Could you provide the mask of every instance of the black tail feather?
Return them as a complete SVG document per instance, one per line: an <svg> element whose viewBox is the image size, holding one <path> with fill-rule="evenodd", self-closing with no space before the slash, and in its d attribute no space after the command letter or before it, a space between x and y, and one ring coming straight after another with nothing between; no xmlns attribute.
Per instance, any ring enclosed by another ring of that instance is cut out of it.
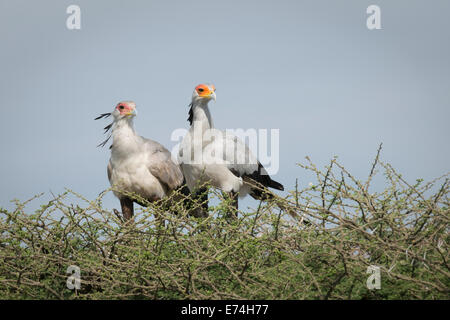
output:
<svg viewBox="0 0 450 320"><path fill-rule="evenodd" d="M267 173L262 164L258 162L258 169L252 173L250 174L246 174L242 175L243 178L247 178L246 177L250 178L260 184L261 186L273 188L282 191L284 191L284 186L280 183L276 181L271 179L271 178ZM231 170L236 176L240 176L239 175L236 170Z"/></svg>
<svg viewBox="0 0 450 320"><path fill-rule="evenodd" d="M284 186L280 183L274 180L270 179L270 181L268 187L282 191L284 191Z"/></svg>

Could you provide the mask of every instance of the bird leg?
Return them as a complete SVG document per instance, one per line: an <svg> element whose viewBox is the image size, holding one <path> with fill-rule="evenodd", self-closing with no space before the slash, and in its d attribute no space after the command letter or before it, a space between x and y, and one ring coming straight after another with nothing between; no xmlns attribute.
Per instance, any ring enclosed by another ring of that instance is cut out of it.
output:
<svg viewBox="0 0 450 320"><path fill-rule="evenodd" d="M205 187L198 189L191 193L189 198L189 193L186 194L187 196L184 202L189 212L189 215L193 216L197 218L204 218L208 217L208 189Z"/></svg>
<svg viewBox="0 0 450 320"><path fill-rule="evenodd" d="M125 222L131 219L133 215L134 210L133 207L133 200L132 200L129 198L121 198L120 201L122 210L122 214Z"/></svg>
<svg viewBox="0 0 450 320"><path fill-rule="evenodd" d="M208 208L209 210L208 201L208 190L205 186L204 188L200 188L194 196L194 198L196 202L200 202L201 206L201 207L196 209L193 215L196 217L208 217Z"/></svg>
<svg viewBox="0 0 450 320"><path fill-rule="evenodd" d="M228 194L231 200L232 208L232 209L229 216L232 217L237 217L238 215L238 193L236 192L232 191L228 193Z"/></svg>

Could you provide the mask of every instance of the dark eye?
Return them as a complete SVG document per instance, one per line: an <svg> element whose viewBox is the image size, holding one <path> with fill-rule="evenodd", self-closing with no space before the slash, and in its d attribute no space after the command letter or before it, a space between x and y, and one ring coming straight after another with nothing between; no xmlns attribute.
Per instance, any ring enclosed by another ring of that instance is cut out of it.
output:
<svg viewBox="0 0 450 320"><path fill-rule="evenodd" d="M120 108L119 109L123 110L124 108L124 106L122 105L118 107Z"/></svg>
<svg viewBox="0 0 450 320"><path fill-rule="evenodd" d="M198 90L199 92L203 92L205 90L203 88L199 88Z"/></svg>

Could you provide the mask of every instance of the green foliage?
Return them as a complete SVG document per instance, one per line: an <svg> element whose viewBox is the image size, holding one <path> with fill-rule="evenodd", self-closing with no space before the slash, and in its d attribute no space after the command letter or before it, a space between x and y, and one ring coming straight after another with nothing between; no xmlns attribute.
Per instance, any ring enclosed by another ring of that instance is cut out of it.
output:
<svg viewBox="0 0 450 320"><path fill-rule="evenodd" d="M0 209L0 298L5 299L449 299L450 277L448 262L449 230L448 175L427 183L419 179L411 186L388 165L381 162L377 156L368 179L364 182L356 179L334 159L322 172L310 162L300 167L315 174L318 180L301 190L293 190L285 198L277 197L261 204L255 212L239 212L239 218L233 218L230 199L224 199L220 193L210 190L210 196L224 201L211 208L209 218L195 218L189 215L177 193L166 201L137 210L134 220L124 223L118 215L102 208L102 196L91 202L70 191L62 194L32 214L26 213L26 203L16 202L16 210ZM371 264L381 268L381 290L369 290L366 285L367 269ZM81 269L81 290L69 290L66 285L67 269L72 264ZM370 182L381 168L386 180L386 188L380 192L370 192ZM74 195L82 199L78 205L67 204L67 198Z"/></svg>

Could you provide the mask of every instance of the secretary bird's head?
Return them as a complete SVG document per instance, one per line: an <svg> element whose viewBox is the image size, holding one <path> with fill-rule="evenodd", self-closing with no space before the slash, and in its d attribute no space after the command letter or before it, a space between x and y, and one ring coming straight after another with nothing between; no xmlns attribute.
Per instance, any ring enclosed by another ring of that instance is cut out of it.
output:
<svg viewBox="0 0 450 320"><path fill-rule="evenodd" d="M208 102L211 100L216 100L216 95L215 93L216 89L214 85L210 84L201 84L197 86L196 87L192 96L192 103L204 102Z"/></svg>
<svg viewBox="0 0 450 320"><path fill-rule="evenodd" d="M118 120L124 118L131 118L137 115L136 106L136 104L132 101L122 101L117 104L112 114L114 116L115 120Z"/></svg>
<svg viewBox="0 0 450 320"><path fill-rule="evenodd" d="M131 120L133 118L137 115L136 104L132 101L122 101L117 104L113 112L101 114L99 117L95 118L95 120L100 120L98 119L106 118L112 115L114 119L113 122L104 128L104 132L105 134L109 132L114 124L116 122L123 119L127 119ZM104 146L108 141L111 137L111 133L106 140L97 146Z"/></svg>

